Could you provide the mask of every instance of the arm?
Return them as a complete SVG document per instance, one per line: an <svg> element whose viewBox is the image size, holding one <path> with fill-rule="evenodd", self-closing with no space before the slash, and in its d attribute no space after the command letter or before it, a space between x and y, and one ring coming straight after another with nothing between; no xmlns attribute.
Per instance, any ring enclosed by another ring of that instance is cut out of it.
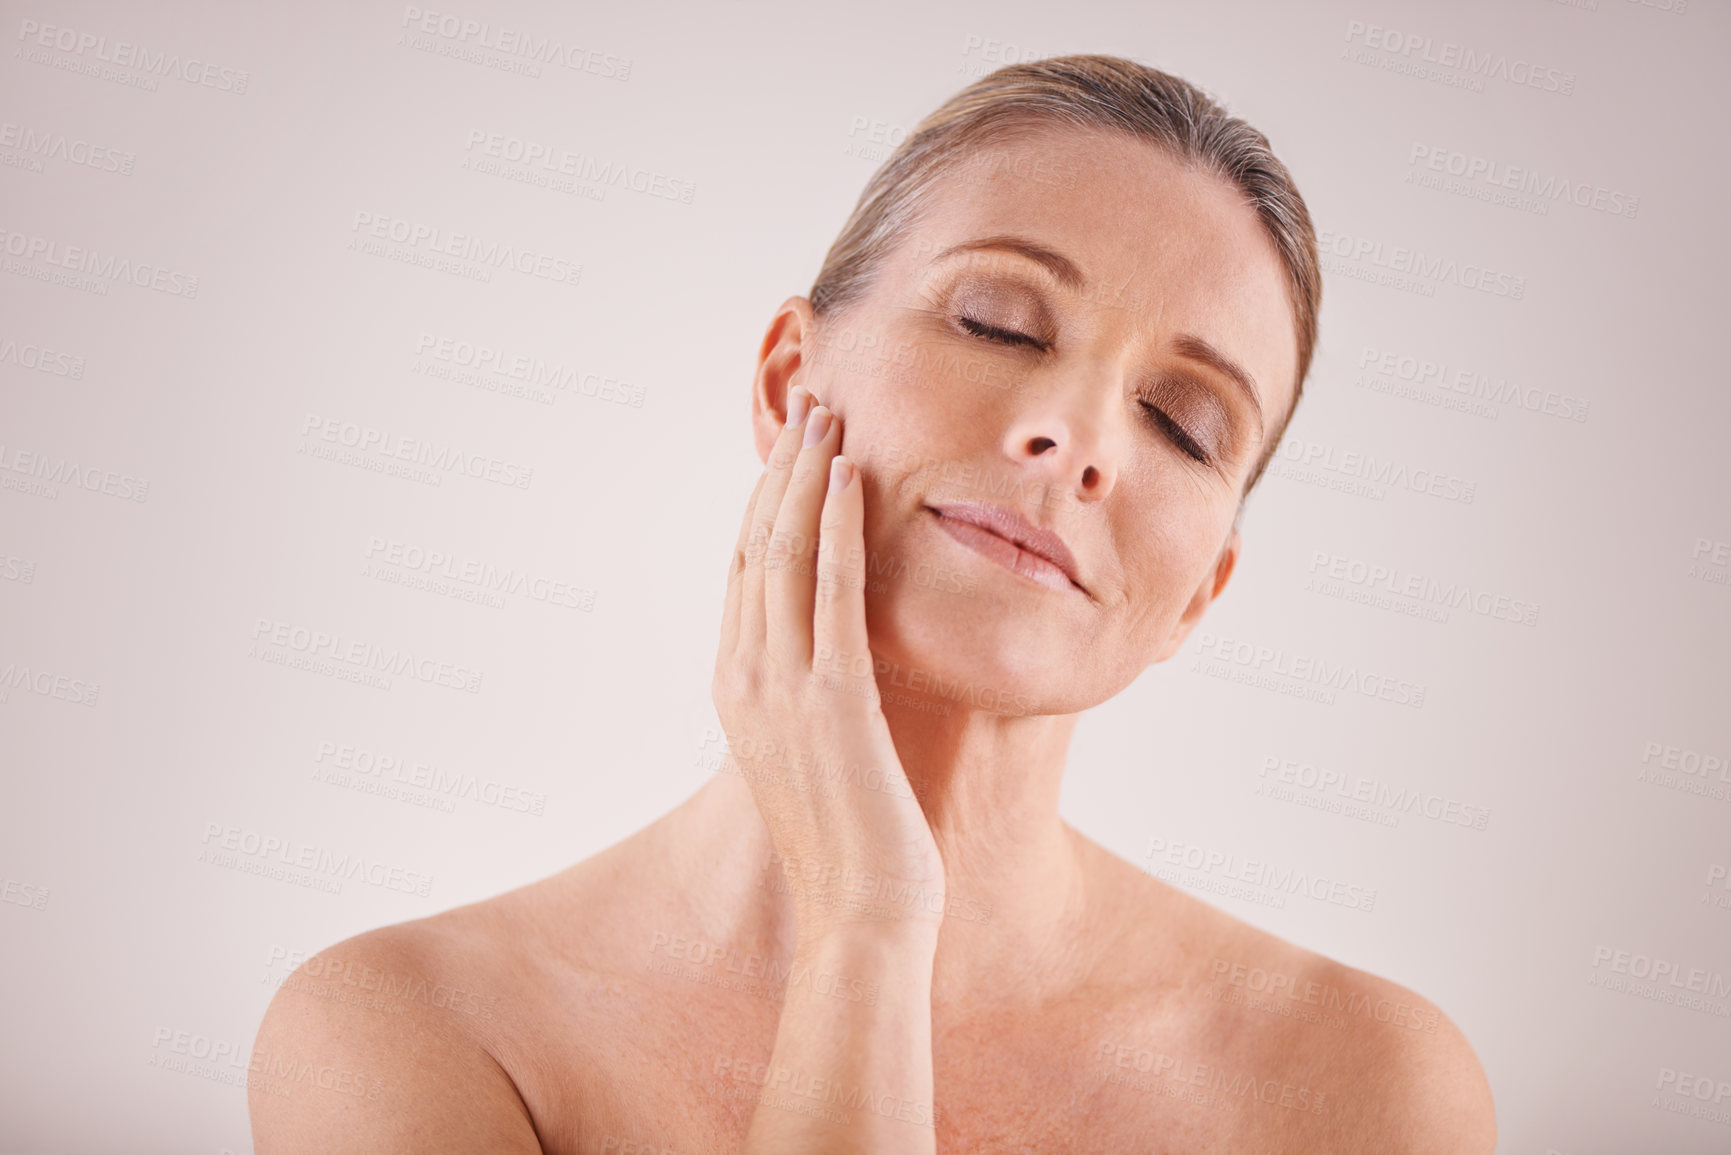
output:
<svg viewBox="0 0 1731 1155"><path fill-rule="evenodd" d="M542 1150L528 1112L508 1075L448 1012L387 994L366 1004L334 997L341 988L316 977L331 969L318 965L324 954L308 960L279 988L259 1029L247 1075L248 1104L256 1155L333 1155L350 1152L389 1155L457 1155L482 1151L511 1155L540 1155ZM326 953L385 974L420 975L412 931L394 926L353 938Z"/></svg>
<svg viewBox="0 0 1731 1155"><path fill-rule="evenodd" d="M751 1155L772 1152L935 1152L932 1105L931 966L935 935L842 931L799 946L792 967L862 979L880 993L873 1006L820 993L812 982L789 987L782 1011L772 1058L766 1070L749 1073L761 1089L743 1150Z"/></svg>
<svg viewBox="0 0 1731 1155"><path fill-rule="evenodd" d="M1431 1029L1415 1030L1399 1024L1360 1019L1339 1043L1340 1051L1327 1076L1338 1090L1339 1099L1330 1103L1327 1138L1318 1149L1355 1155L1492 1155L1497 1147L1497 1124L1491 1088L1472 1046L1459 1027L1430 1000L1386 979L1335 963L1330 985L1356 991L1375 1004L1411 1008L1404 1021L1433 1023Z"/></svg>
<svg viewBox="0 0 1731 1155"><path fill-rule="evenodd" d="M900 764L878 700L864 613L863 483L851 462L839 457L840 422L820 406L805 412L811 395L798 385L789 390L789 420L780 432L747 510L731 569L713 692L734 763L748 783L783 864L799 863L801 882L792 888L798 940L771 1060L765 1069L734 1073L761 1087L743 1150L749 1155L810 1151L933 1152L931 986L944 877L936 843ZM860 900L854 882L887 876L900 893L940 897L908 904ZM838 976L877 992L872 1003L837 997L829 983L800 980L801 974ZM816 771L840 766L860 772L829 776ZM808 865L824 883L810 886Z"/></svg>
<svg viewBox="0 0 1731 1155"><path fill-rule="evenodd" d="M1430 1040L1403 1039L1400 1047L1385 1057L1383 1092L1393 1101L1405 1104L1396 1128L1399 1138L1381 1149L1420 1155L1493 1155L1497 1147L1497 1129L1494 1102L1488 1080L1470 1042L1450 1018L1438 1010L1439 1036ZM1418 1000L1434 1010L1427 1000Z"/></svg>

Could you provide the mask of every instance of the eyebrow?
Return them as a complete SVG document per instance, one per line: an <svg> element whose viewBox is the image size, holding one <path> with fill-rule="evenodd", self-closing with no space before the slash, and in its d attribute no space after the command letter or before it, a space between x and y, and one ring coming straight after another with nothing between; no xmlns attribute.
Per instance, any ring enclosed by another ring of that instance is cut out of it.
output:
<svg viewBox="0 0 1731 1155"><path fill-rule="evenodd" d="M929 264L935 264L959 253L990 249L995 249L1017 253L1043 266L1062 284L1073 291L1080 292L1086 287L1087 280L1077 265L1068 258L1054 250L1020 237L1001 235L963 242L945 249L936 255Z"/></svg>
<svg viewBox="0 0 1731 1155"><path fill-rule="evenodd" d="M938 253L929 264L935 264L961 253L992 249L1019 254L1043 266L1064 286L1078 293L1085 291L1087 280L1077 265L1063 254L1025 238L1009 235L997 235L952 245ZM1248 400L1255 415L1259 437L1265 433L1264 412L1256 382L1249 372L1206 340L1191 334L1180 334L1173 341L1174 350L1181 357L1212 368L1232 382Z"/></svg>

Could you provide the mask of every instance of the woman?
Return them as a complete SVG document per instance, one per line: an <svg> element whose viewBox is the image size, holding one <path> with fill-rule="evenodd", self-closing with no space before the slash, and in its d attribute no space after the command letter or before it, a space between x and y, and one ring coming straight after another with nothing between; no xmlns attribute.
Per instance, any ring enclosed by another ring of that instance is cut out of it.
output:
<svg viewBox="0 0 1731 1155"><path fill-rule="evenodd" d="M474 905L356 937L307 962L276 997L259 1032L249 1092L259 1155L292 1151L512 1152L1163 1151L1491 1152L1496 1130L1486 1078L1460 1031L1418 995L1260 932L1112 856L1058 818L1058 786L1076 717L1174 653L1230 578L1240 547L1236 518L1291 415L1312 355L1321 284L1305 203L1261 136L1179 79L1116 57L1072 56L1003 68L957 95L910 134L867 187L809 295L782 304L762 343L750 404L763 473L746 508L728 580L713 696L729 742L724 772L647 829L554 877Z"/></svg>

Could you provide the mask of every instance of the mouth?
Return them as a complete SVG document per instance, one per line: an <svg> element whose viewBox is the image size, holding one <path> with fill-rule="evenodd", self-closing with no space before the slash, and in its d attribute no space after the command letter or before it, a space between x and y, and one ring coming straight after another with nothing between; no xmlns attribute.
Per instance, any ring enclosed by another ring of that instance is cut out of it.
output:
<svg viewBox="0 0 1731 1155"><path fill-rule="evenodd" d="M967 502L924 506L936 516L938 526L962 544L1028 579L1060 591L1088 592L1077 579L1079 571L1074 556L1057 533L1035 525L1014 510L1004 506Z"/></svg>

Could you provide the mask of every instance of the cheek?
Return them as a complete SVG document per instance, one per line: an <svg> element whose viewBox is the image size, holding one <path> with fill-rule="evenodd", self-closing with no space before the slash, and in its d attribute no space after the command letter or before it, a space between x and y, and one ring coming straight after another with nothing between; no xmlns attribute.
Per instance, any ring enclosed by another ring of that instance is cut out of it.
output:
<svg viewBox="0 0 1731 1155"><path fill-rule="evenodd" d="M874 495L883 500L902 490L908 478L918 473L951 478L968 462L978 460L978 448L966 439L967 430L980 427L982 414L974 407L961 404L913 367L873 352L852 359L848 365L833 361L804 384L841 419L841 450L861 468L866 480L868 517Z"/></svg>
<svg viewBox="0 0 1731 1155"><path fill-rule="evenodd" d="M1180 482L1176 488L1168 489L1165 496L1154 495L1136 504L1145 514L1118 532L1126 578L1125 594L1135 620L1153 623L1180 615L1201 586L1209 578L1230 526L1230 510L1223 516L1215 499L1205 500Z"/></svg>

